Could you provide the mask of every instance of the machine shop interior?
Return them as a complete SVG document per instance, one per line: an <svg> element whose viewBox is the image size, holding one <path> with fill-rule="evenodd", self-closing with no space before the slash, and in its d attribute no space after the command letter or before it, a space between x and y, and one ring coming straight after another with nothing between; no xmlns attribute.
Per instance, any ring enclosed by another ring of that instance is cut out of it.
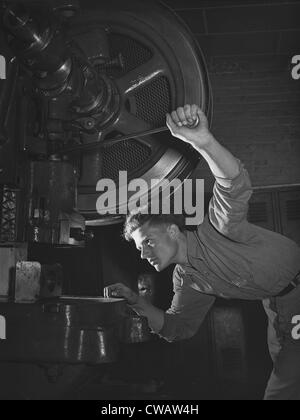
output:
<svg viewBox="0 0 300 420"><path fill-rule="evenodd" d="M46 400L174 400L261 399L272 367L266 341L267 319L260 302L218 299L193 339L169 343L151 332L146 319L133 312L123 299L105 298L103 292L108 285L121 282L148 298L158 309L167 310L172 299L172 267L157 273L122 236L126 200L117 188L113 212L104 215L97 212L97 182L108 178L118 184L120 171L127 171L128 179L205 179L205 209L212 195L214 179L206 163L187 145L172 137L165 128L166 114L186 103L199 105L206 113L215 137L242 160L250 173L254 189L249 208L248 220L252 223L285 235L300 244L300 117L300 82L292 78L292 57L300 52L300 2L279 0L165 0L161 1L79 0L0 0L0 51L3 70L0 84L0 399Z"/></svg>

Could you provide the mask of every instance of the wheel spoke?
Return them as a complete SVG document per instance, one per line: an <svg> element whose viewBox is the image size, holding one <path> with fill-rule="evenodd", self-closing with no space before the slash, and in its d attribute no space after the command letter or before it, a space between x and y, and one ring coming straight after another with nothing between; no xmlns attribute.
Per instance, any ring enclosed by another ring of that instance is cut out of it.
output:
<svg viewBox="0 0 300 420"><path fill-rule="evenodd" d="M131 95L138 89L150 82L154 79L163 74L167 71L165 70L166 64L162 59L159 54L156 54L151 60L147 62L119 78L115 81L118 87L120 94L126 96Z"/></svg>

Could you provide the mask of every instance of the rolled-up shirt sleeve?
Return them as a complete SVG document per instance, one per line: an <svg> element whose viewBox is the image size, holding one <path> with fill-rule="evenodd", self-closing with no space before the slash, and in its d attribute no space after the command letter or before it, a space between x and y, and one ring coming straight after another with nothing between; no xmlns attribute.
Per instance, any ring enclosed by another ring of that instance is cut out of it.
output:
<svg viewBox="0 0 300 420"><path fill-rule="evenodd" d="M163 328L158 333L159 336L170 342L191 338L197 331L201 324L204 320L208 312L215 301L215 296L207 295L195 290L184 280L183 280L174 272L173 280L174 288L174 295L171 306L164 314L164 321Z"/></svg>
<svg viewBox="0 0 300 420"><path fill-rule="evenodd" d="M218 232L232 240L239 242L246 242L249 234L249 224L247 220L247 216L249 207L249 202L253 191L249 175L243 164L238 160L240 169L237 177L233 179L216 178L216 180L213 191L213 196L209 205L209 212L208 214L210 222Z"/></svg>

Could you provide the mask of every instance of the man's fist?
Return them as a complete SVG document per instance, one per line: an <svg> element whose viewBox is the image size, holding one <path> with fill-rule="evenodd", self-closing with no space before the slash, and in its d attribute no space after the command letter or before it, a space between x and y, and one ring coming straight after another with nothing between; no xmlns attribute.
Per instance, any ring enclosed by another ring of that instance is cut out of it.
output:
<svg viewBox="0 0 300 420"><path fill-rule="evenodd" d="M119 283L108 286L104 290L104 297L108 298L111 297L122 297L126 299L129 304L136 304L138 301L139 296L129 288L123 284Z"/></svg>
<svg viewBox="0 0 300 420"><path fill-rule="evenodd" d="M175 112L174 110L171 114L167 114L167 118L166 123L171 132L173 136L178 138L194 146L200 147L205 147L210 141L212 136L209 130L209 124L207 118L198 105L186 105L183 107L179 107ZM192 127L197 121L198 123L196 126Z"/></svg>

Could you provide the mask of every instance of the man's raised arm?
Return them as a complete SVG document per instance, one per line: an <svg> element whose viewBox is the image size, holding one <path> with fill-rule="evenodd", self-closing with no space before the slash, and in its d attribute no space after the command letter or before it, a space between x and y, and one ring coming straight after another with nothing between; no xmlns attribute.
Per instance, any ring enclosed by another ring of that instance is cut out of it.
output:
<svg viewBox="0 0 300 420"><path fill-rule="evenodd" d="M240 242L248 242L252 234L247 221L248 205L249 200L252 194L252 188L249 175L243 164L216 140L209 130L208 121L205 115L197 105L186 105L185 107L179 108L170 115L167 115L167 124L172 134L176 137L192 145L203 157L207 162L216 180L213 192L213 196L210 203L208 216L211 223L217 231L231 239ZM191 124L198 120L198 125L194 128L190 128L186 125Z"/></svg>

